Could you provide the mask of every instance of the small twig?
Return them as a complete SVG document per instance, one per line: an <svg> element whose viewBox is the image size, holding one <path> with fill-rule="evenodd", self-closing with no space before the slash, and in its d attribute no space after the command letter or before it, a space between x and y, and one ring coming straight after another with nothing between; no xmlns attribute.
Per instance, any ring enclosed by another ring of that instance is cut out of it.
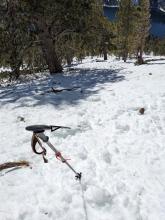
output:
<svg viewBox="0 0 165 220"><path fill-rule="evenodd" d="M8 162L0 165L0 171L2 171L2 170L14 167L19 167L23 166L27 167L30 166L29 162L27 161L21 161L19 162Z"/></svg>

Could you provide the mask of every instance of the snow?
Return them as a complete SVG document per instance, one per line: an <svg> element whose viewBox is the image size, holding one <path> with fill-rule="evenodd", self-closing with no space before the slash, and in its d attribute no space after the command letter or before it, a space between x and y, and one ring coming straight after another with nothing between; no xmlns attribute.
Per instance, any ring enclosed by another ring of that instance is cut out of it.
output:
<svg viewBox="0 0 165 220"><path fill-rule="evenodd" d="M8 68L0 67L0 73L4 71L10 71L10 68Z"/></svg>
<svg viewBox="0 0 165 220"><path fill-rule="evenodd" d="M159 9L163 12L165 12L165 9L161 7Z"/></svg>
<svg viewBox="0 0 165 220"><path fill-rule="evenodd" d="M43 77L7 86L1 85L0 90L0 159L1 163L12 161L26 160L30 162L31 168L24 168L16 170L5 170L0 173L0 220L78 220L160 220L165 219L165 135L165 57L145 57L150 60L147 65L135 66L133 61L123 62L111 57L106 61L102 61L102 58L87 58L80 64L76 64L71 68L66 68L63 74L52 76L44 75ZM74 179L74 174L67 166L56 159L52 151L44 144L48 151L47 156L49 163L44 164L42 157L33 153L30 146L31 133L25 130L25 127L32 124L51 124L68 126L73 129L59 130L53 133L46 131L50 138L50 142L55 145L57 149L61 151L64 157L72 159L68 161L78 172L82 172L82 180L81 184ZM58 93L45 93L52 88L62 88L81 87L73 91L65 91ZM146 108L143 116L138 111L142 107ZM25 120L20 120L21 116Z"/></svg>

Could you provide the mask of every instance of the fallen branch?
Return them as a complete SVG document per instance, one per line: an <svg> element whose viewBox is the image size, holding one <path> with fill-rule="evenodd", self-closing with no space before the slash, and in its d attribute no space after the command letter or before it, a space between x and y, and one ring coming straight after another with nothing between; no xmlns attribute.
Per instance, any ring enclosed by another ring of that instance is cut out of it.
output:
<svg viewBox="0 0 165 220"><path fill-rule="evenodd" d="M73 91L79 89L80 87L67 88L61 89L54 89L52 86L52 92L56 93L64 91Z"/></svg>
<svg viewBox="0 0 165 220"><path fill-rule="evenodd" d="M79 87L66 88L62 89L56 89L52 87L51 90L46 91L46 92L41 94L41 95L45 95L44 94L53 92L54 93L59 93L63 91L73 91L81 88Z"/></svg>
<svg viewBox="0 0 165 220"><path fill-rule="evenodd" d="M21 166L26 167L30 166L29 162L27 161L21 161L19 162L8 162L0 165L0 171L2 171L2 170L14 167L23 167Z"/></svg>

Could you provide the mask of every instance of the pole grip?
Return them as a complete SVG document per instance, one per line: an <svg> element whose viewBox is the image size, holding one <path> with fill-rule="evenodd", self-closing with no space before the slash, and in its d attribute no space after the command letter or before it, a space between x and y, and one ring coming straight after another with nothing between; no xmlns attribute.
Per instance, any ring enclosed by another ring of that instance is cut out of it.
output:
<svg viewBox="0 0 165 220"><path fill-rule="evenodd" d="M49 141L49 137L47 136L43 133L38 133L36 134L43 142L47 143Z"/></svg>

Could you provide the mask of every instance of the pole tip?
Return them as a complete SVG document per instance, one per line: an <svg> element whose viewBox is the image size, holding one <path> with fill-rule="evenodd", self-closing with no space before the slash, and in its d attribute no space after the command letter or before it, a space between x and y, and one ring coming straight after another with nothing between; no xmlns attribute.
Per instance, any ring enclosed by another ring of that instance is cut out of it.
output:
<svg viewBox="0 0 165 220"><path fill-rule="evenodd" d="M77 173L75 177L76 179L77 180L81 180L82 175L81 171L80 173Z"/></svg>

